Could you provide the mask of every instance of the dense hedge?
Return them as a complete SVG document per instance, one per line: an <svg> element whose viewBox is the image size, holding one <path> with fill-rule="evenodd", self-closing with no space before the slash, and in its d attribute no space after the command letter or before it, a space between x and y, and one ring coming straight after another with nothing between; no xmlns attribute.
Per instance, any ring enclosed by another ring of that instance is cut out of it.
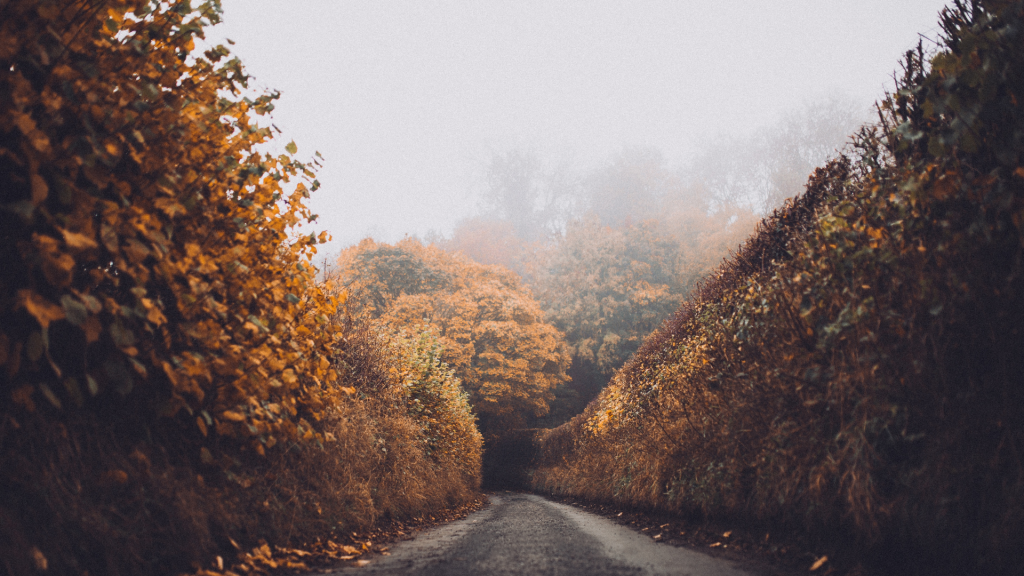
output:
<svg viewBox="0 0 1024 576"><path fill-rule="evenodd" d="M414 515L468 499L479 484L480 437L457 383L426 349L375 337L336 314L344 293L317 283L312 258L327 234L300 233L296 226L316 220L303 203L317 187L314 162L299 162L293 142L271 155L273 133L257 121L272 109L276 94L252 94L242 64L220 45L200 53L194 43L221 14L219 1L79 0L13 0L0 3L0 336L0 565L10 573L28 573L43 565L59 573L169 573L261 539L282 543L349 526L365 526L383 515ZM435 416L444 413L451 427L438 426Z"/></svg>
<svg viewBox="0 0 1024 576"><path fill-rule="evenodd" d="M1024 563L1024 354L1024 115L1019 104L1024 98L1024 3L994 1L955 5L942 13L942 44L932 55L920 49L907 54L897 92L880 105L880 123L855 137L856 155L833 161L812 175L805 194L763 221L757 233L642 348L586 413L546 435L534 484L541 489L705 514L742 516L785 522L814 534L837 534L874 552L870 556L904 573L1010 573Z"/></svg>

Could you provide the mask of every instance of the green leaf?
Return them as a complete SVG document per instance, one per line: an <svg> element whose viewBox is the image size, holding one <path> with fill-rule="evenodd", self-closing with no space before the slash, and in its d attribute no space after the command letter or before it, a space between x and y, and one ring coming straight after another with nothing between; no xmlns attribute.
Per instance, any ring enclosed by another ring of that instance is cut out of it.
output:
<svg viewBox="0 0 1024 576"><path fill-rule="evenodd" d="M97 381L91 376L87 375L86 377L87 387L91 396L96 396L99 392L99 387Z"/></svg>
<svg viewBox="0 0 1024 576"><path fill-rule="evenodd" d="M38 386L40 391L43 395L55 408L59 409L63 408L59 399L49 387L46 383L40 383Z"/></svg>
<svg viewBox="0 0 1024 576"><path fill-rule="evenodd" d="M61 303L64 309L67 320L72 324L76 326L80 326L85 323L88 317L88 312L85 306L70 295L64 295L61 299Z"/></svg>
<svg viewBox="0 0 1024 576"><path fill-rule="evenodd" d="M297 152L297 146L293 140L286 145L285 150L290 154L296 154Z"/></svg>

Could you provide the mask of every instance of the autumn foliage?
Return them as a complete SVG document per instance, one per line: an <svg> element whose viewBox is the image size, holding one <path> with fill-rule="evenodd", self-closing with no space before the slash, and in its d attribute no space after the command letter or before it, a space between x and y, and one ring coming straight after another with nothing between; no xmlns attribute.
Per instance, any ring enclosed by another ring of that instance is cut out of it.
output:
<svg viewBox="0 0 1024 576"><path fill-rule="evenodd" d="M561 334L545 321L537 303L512 272L498 266L486 266L409 238L391 246L368 239L341 253L336 280L348 293L348 309L354 316L369 319L394 331L410 326L433 332L442 346L441 357L461 380L486 435L521 426L528 418L546 414L554 386L565 381L569 361Z"/></svg>
<svg viewBox="0 0 1024 576"><path fill-rule="evenodd" d="M857 546L869 567L901 573L995 574L1017 572L1024 558L1024 471L1021 467L1024 282L1021 277L1024 215L1024 118L1022 114L1024 3L992 1L956 4L941 14L942 44L933 55L921 50L908 52L897 92L881 103L878 126L865 128L855 139L855 153L828 163L813 174L804 194L765 219L739 252L702 285L663 328L653 334L583 415L544 435L542 460L533 478L536 488L683 512L788 524L824 541L831 536Z"/></svg>
<svg viewBox="0 0 1024 576"><path fill-rule="evenodd" d="M736 174L686 174L669 168L660 152L648 149L624 149L594 170L579 174L563 166L549 167L534 153L513 151L495 156L488 172L487 213L460 222L449 237L433 238L433 245L483 264L500 264L516 272L538 300L547 321L563 332L571 355L570 382L556 388L549 414L530 423L537 426L558 425L577 413L607 384L612 373L623 365L639 347L644 337L669 317L693 287L743 241L757 221L753 211L739 197L750 190L721 189L719 180L736 181ZM752 189L759 183L749 177L741 183ZM789 164L771 159L781 169Z"/></svg>
<svg viewBox="0 0 1024 576"><path fill-rule="evenodd" d="M288 238L290 228L312 217L301 202L316 185L310 167L288 155L274 156L255 151L272 136L269 129L257 127L252 118L272 108L273 96L224 98L246 89L241 66L220 47L190 58L197 33L217 15L214 3L192 10L125 2L11 3L4 5L2 158L4 179L2 265L5 270L0 362L4 365L2 401L31 411L39 401L57 410L143 397L150 417L188 411L200 431L252 439L253 445L306 436L324 407L337 401L329 355L335 332L324 325L333 303L315 289L310 257L323 237ZM306 179L285 190L294 179Z"/></svg>
<svg viewBox="0 0 1024 576"><path fill-rule="evenodd" d="M204 28L220 20L220 3L152 2L145 0L13 1L0 4L0 287L0 522L4 535L3 556L19 567L42 554L56 570L144 573L178 570L227 543L225 534L244 542L309 536L317 527L367 524L382 514L409 514L466 499L478 483L479 437L451 378L417 346L377 342L335 314L342 293L317 283L312 258L326 234L297 233L297 226L316 220L302 202L316 189L315 162L298 161L294 142L274 154L273 133L258 120L272 110L276 94L253 94L241 64L224 46L195 50ZM460 415L460 429L437 429L431 418L444 410ZM366 348L383 348L348 366L339 379L340 358ZM406 400L418 394L432 407L423 413ZM380 369L378 362L406 370L402 379ZM378 391L357 397L360 377ZM440 383L421 391L420 377ZM452 477L444 470L463 454ZM413 502L386 503L399 494ZM303 478L291 470L315 470ZM53 535L41 526L62 526Z"/></svg>

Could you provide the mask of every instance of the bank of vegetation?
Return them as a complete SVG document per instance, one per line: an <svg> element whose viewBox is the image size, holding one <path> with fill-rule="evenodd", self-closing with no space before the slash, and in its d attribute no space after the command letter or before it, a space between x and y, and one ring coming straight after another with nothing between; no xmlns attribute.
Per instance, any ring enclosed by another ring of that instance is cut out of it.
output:
<svg viewBox="0 0 1024 576"><path fill-rule="evenodd" d="M11 1L0 3L0 322L0 568L7 573L167 574L214 566L217 555L231 562L240 547L270 561L271 548L365 528L382 519L413 517L469 501L479 487L482 440L459 380L441 359L441 343L428 331L378 329L350 318L338 287L317 282L312 260L325 235L299 234L295 226L315 220L303 203L316 188L316 160L299 161L294 143L276 144L265 117L277 95L252 93L242 64L222 45L199 51L195 42L221 17L219 2L152 2L147 0Z"/></svg>
<svg viewBox="0 0 1024 576"><path fill-rule="evenodd" d="M538 490L693 514L770 522L859 546L869 567L902 573L1017 574L1024 559L1024 411L1024 166L1024 93L1024 3L994 0L955 4L942 13L939 45L907 53L896 92L880 103L878 123L857 133L852 150L815 171L803 194L766 218L736 254L700 285L670 321L652 335L583 414L541 436L541 453L531 481Z"/></svg>
<svg viewBox="0 0 1024 576"><path fill-rule="evenodd" d="M480 263L503 266L518 274L544 312L544 319L563 334L570 356L569 381L555 387L548 414L530 421L530 426L555 427L582 411L655 328L672 315L701 279L711 273L754 229L760 215L800 192L808 174L846 144L849 134L867 119L856 104L838 97L804 104L775 122L743 139L719 139L691 163L671 167L661 153L651 148L623 148L595 166L581 166L549 158L529 149L514 149L494 154L487 166L479 215L461 221L447 237L427 236L433 245L453 253L460 253Z"/></svg>

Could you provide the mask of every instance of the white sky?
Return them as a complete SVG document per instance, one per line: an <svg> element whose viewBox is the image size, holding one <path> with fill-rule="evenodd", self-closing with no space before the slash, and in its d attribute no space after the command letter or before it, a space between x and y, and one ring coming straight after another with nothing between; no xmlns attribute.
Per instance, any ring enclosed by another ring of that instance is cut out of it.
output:
<svg viewBox="0 0 1024 576"><path fill-rule="evenodd" d="M457 0L223 0L226 22L207 34L208 41L235 40L234 50L260 86L283 92L272 121L298 144L301 158L318 151L327 159L318 177L323 185L309 203L334 239L332 251L370 234L388 241L434 229L445 231L473 209L481 172L492 151L523 145L545 156L589 167L627 145L660 148L676 166L718 134L741 135L773 121L784 112L831 93L863 100L866 109L888 87L902 53L916 44L919 32L933 36L943 0L727 0L696 2L688 0Z"/></svg>

